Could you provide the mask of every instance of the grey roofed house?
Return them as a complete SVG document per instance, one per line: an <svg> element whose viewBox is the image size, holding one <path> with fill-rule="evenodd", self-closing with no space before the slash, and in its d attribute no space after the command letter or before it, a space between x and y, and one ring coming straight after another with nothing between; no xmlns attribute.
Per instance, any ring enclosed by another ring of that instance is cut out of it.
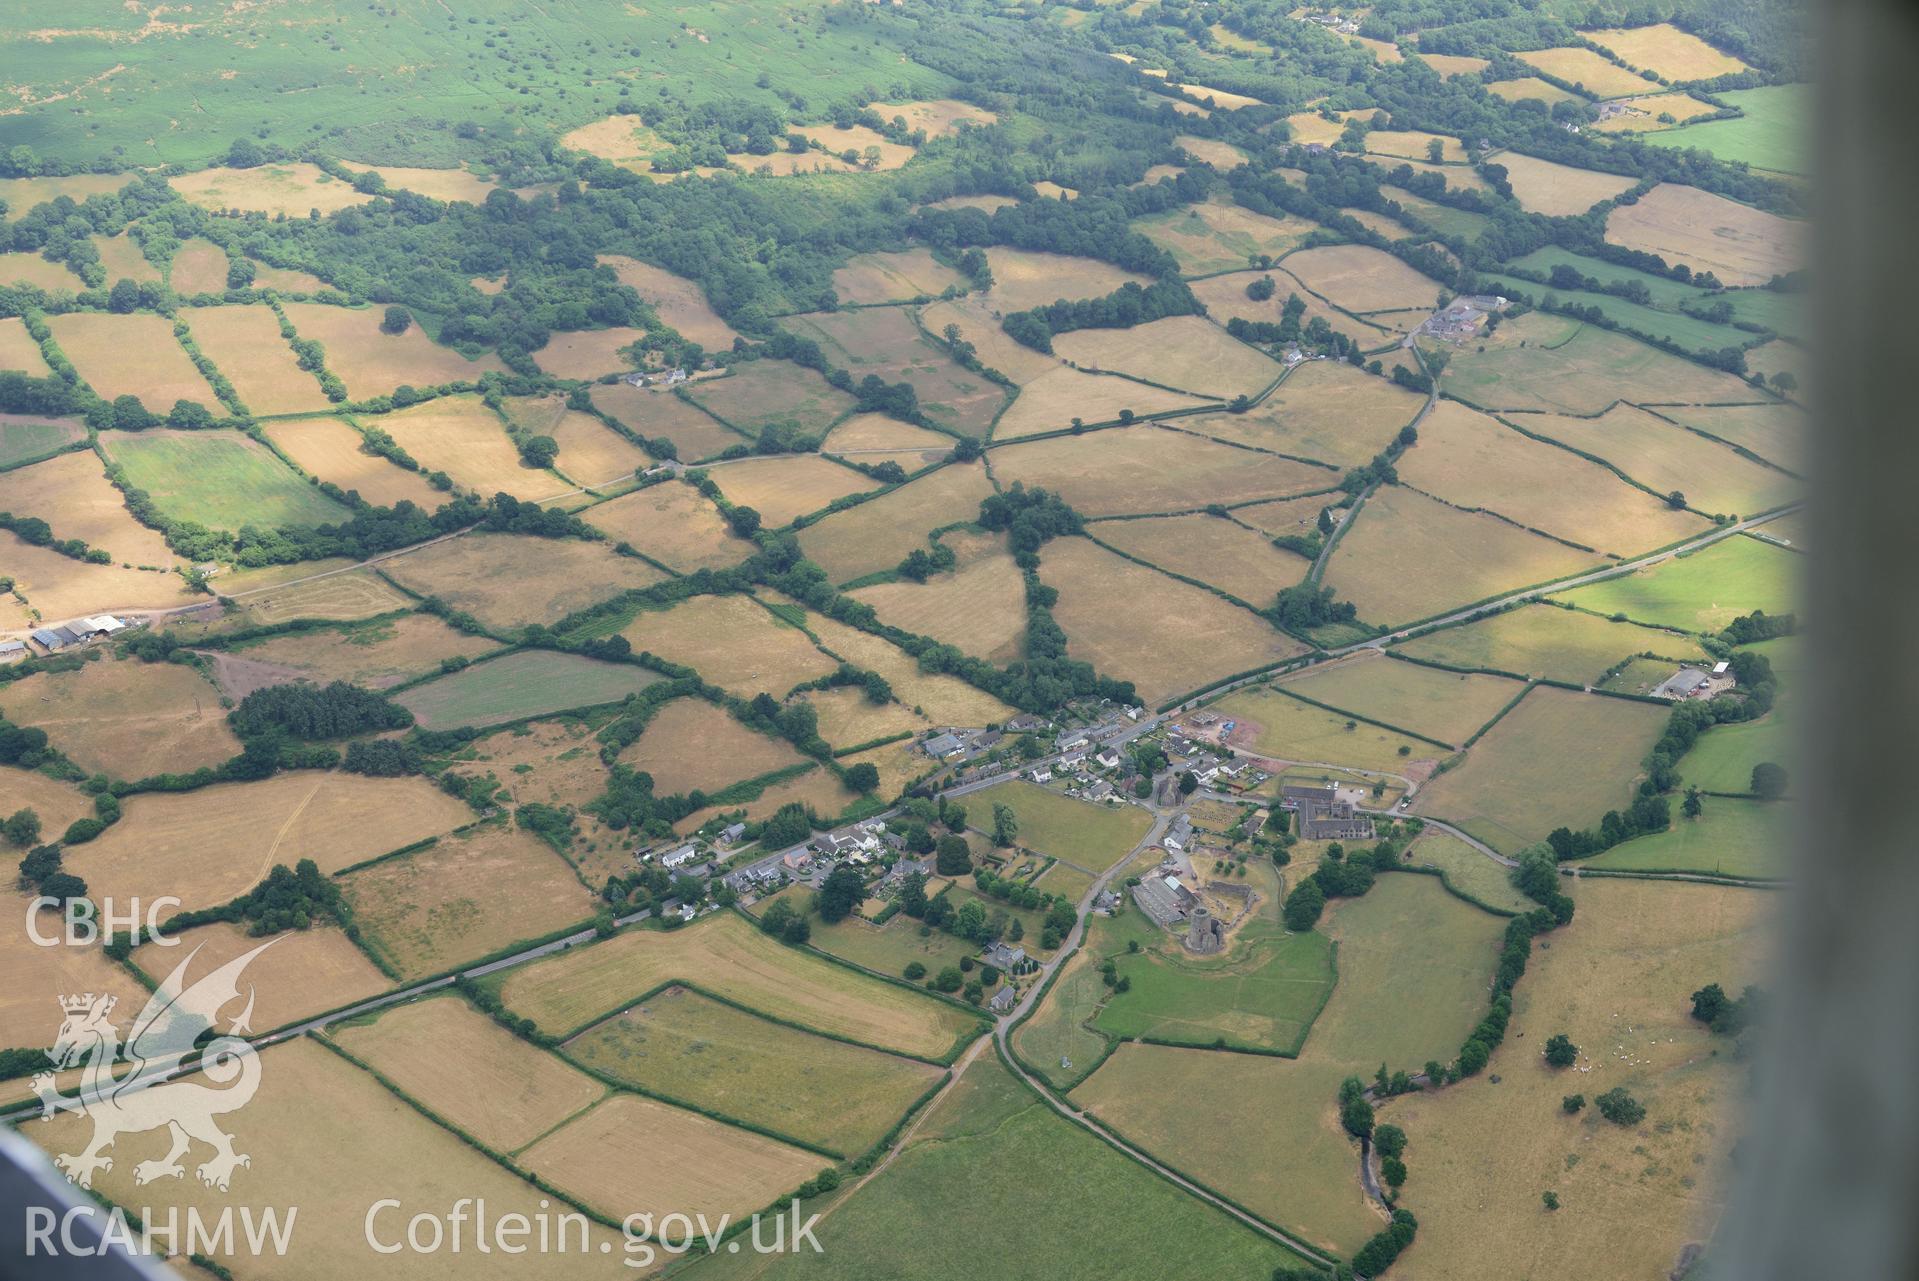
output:
<svg viewBox="0 0 1919 1281"><path fill-rule="evenodd" d="M993 966L1003 972L1009 972L1026 960L1026 954L1022 948L995 941L983 950L980 957L982 963Z"/></svg>
<svg viewBox="0 0 1919 1281"><path fill-rule="evenodd" d="M730 845L735 843L743 837L745 832L745 824L736 822L722 829L719 835L720 842Z"/></svg>
<svg viewBox="0 0 1919 1281"><path fill-rule="evenodd" d="M1677 672L1651 691L1653 696L1677 700L1691 697L1709 682L1711 676L1706 670L1694 667L1682 667Z"/></svg>
<svg viewBox="0 0 1919 1281"><path fill-rule="evenodd" d="M942 759L962 749L963 745L958 737L950 733L943 733L927 739L920 745L928 755L938 759Z"/></svg>
<svg viewBox="0 0 1919 1281"><path fill-rule="evenodd" d="M996 1014L1003 1014L1009 1012L1017 1003L1017 992L1010 986L1002 986L988 1002L989 1009Z"/></svg>

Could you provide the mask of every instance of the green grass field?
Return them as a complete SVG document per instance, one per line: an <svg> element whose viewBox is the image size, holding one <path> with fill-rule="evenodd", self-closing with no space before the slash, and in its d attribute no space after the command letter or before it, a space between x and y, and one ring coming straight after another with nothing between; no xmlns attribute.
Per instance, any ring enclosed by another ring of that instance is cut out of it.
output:
<svg viewBox="0 0 1919 1281"><path fill-rule="evenodd" d="M1455 236L1469 241L1477 238L1491 222L1484 214L1454 208L1421 198L1399 188L1387 186L1382 192L1409 213L1431 227L1442 236Z"/></svg>
<svg viewBox="0 0 1919 1281"><path fill-rule="evenodd" d="M1713 792L1741 794L1749 791L1753 766L1765 762L1784 764L1793 758L1789 700L1781 699L1770 714L1758 720L1714 726L1681 759L1678 766L1685 784Z"/></svg>
<svg viewBox="0 0 1919 1281"><path fill-rule="evenodd" d="M1676 815L1670 830L1633 839L1579 865L1586 867L1624 871L1691 871L1777 879L1785 874L1787 835L1790 812L1787 804L1708 796L1703 802L1704 812L1695 820Z"/></svg>
<svg viewBox="0 0 1919 1281"><path fill-rule="evenodd" d="M1483 904L1515 913L1530 911L1536 905L1512 885L1508 869L1458 838L1444 831L1429 829L1411 846L1412 864L1439 869L1446 886Z"/></svg>
<svg viewBox="0 0 1919 1281"><path fill-rule="evenodd" d="M993 804L1007 805L1018 819L1017 844L1096 872L1103 872L1129 853L1152 826L1147 812L1134 806L1110 807L1083 802L1024 781L1010 781L964 797L971 824L984 830L991 829Z"/></svg>
<svg viewBox="0 0 1919 1281"><path fill-rule="evenodd" d="M502 0L475 0L452 11L435 4L401 3L376 11L340 0L320 0L303 21L288 24L253 6L218 7L188 23L141 31L147 15L104 0L83 0L61 11L61 31L39 40L28 34L48 24L26 8L0 19L0 62L15 68L27 109L9 121L8 142L82 163L119 156L131 164L209 164L239 136L259 135L292 148L323 128L338 153L372 162L449 165L465 157L454 126L472 122L492 133L537 124L558 133L613 112L623 72L639 61L660 68L659 86L684 99L721 99L779 109L778 87L798 85L822 101L853 98L872 77L876 58L888 68L883 83L907 95L949 88L949 80L901 56L872 49L878 33L820 22L816 0L785 0L773 7L746 0L702 0L665 10L620 13L618 22L576 5L534 10ZM141 57L120 57L137 32ZM792 10L796 25L772 20ZM106 83L117 61L130 64Z"/></svg>
<svg viewBox="0 0 1919 1281"><path fill-rule="evenodd" d="M551 651L527 650L474 666L405 691L395 699L414 712L423 727L431 729L491 725L567 709L617 701L661 679L649 670L628 664L613 664Z"/></svg>
<svg viewBox="0 0 1919 1281"><path fill-rule="evenodd" d="M1802 565L1793 553L1746 536L1734 536L1687 555L1614 579L1577 588L1553 598L1600 614L1623 616L1637 622L1703 633L1719 631L1737 617L1761 608L1769 614L1793 613L1798 593L1796 579Z"/></svg>
<svg viewBox="0 0 1919 1281"><path fill-rule="evenodd" d="M883 1136L915 1100L940 1080L940 1068L840 1042L760 1018L687 989L673 988L610 1018L565 1043L567 1057L630 1086L855 1157Z"/></svg>
<svg viewBox="0 0 1919 1281"><path fill-rule="evenodd" d="M864 1186L816 1229L822 1250L757 1257L746 1251L702 1265L703 1274L722 1278L752 1276L811 1281L835 1278L911 1277L919 1281L955 1281L995 1275L1090 1281L1123 1275L1178 1281L1215 1281L1221 1277L1267 1277L1276 1266L1299 1266L1299 1258L1162 1180L1057 1114L988 1055L980 1057L881 1179ZM1061 1195L1062 1181L1070 1181L1071 1195Z"/></svg>
<svg viewBox="0 0 1919 1281"><path fill-rule="evenodd" d="M1011 1045L1020 1059L1057 1089L1068 1090L1083 1080L1105 1055L1112 1041L1091 1025L1092 1018L1109 993L1097 969L1106 949L1096 941L1110 928L1106 921L1094 920L1088 943L1067 962L1039 1006L1014 1033Z"/></svg>
<svg viewBox="0 0 1919 1281"><path fill-rule="evenodd" d="M1719 324L1677 311L1664 310L1603 293L1553 288L1516 277L1505 279L1489 276L1479 282L1485 291L1512 297L1525 296L1536 305L1551 297L1561 303L1593 308L1624 329L1653 338L1666 340L1684 349L1700 352L1715 352L1722 348L1742 346L1754 337L1728 324ZM1702 294L1695 306L1709 305ZM1599 272L1588 272L1596 278L1603 278Z"/></svg>
<svg viewBox="0 0 1919 1281"><path fill-rule="evenodd" d="M1117 919L1122 947L1136 937L1143 945L1140 952L1115 952L1119 974L1131 981L1130 990L1113 995L1094 1018L1097 1029L1120 1038L1144 1038L1203 1047L1217 1044L1294 1052L1324 1003L1333 981L1332 946L1320 931L1290 936L1270 920L1248 920L1223 956L1199 957L1183 952L1179 943L1131 909Z"/></svg>
<svg viewBox="0 0 1919 1281"><path fill-rule="evenodd" d="M45 422L0 423L0 469L8 468L53 454L79 439L82 433L76 425Z"/></svg>
<svg viewBox="0 0 1919 1281"><path fill-rule="evenodd" d="M1804 172L1807 150L1804 141L1811 117L1810 88L1804 85L1777 85L1750 89L1726 91L1716 96L1745 113L1741 118L1714 120L1649 134L1642 140L1653 145L1677 149L1698 148L1722 160L1743 162L1757 169L1789 173Z"/></svg>
<svg viewBox="0 0 1919 1281"><path fill-rule="evenodd" d="M813 915L811 945L847 961L897 978L908 964L918 962L931 974L978 952L978 948L951 934L935 929L921 936L922 922L898 913L881 926L856 914L831 924ZM779 895L792 901L796 909L811 914L812 892L801 885L784 888ZM882 904L869 901L864 911L877 911Z"/></svg>
<svg viewBox="0 0 1919 1281"><path fill-rule="evenodd" d="M334 523L348 518L347 509L325 497L264 447L235 431L176 431L156 429L138 433L102 433L101 441L110 459L123 468L130 484L148 493L168 516L234 532L247 525L263 528Z"/></svg>
<svg viewBox="0 0 1919 1281"><path fill-rule="evenodd" d="M1464 667L1478 667L1586 684L1629 655L1650 652L1680 661L1704 659L1705 655L1694 638L1542 604L1529 604L1483 620L1421 636L1394 647L1409 656Z"/></svg>
<svg viewBox="0 0 1919 1281"><path fill-rule="evenodd" d="M1563 825L1580 830L1597 824L1606 811L1627 806L1644 757L1662 731L1669 713L1661 706L1537 686L1469 751L1463 764L1429 782L1415 801L1415 811L1447 820L1504 853L1511 854Z"/></svg>
<svg viewBox="0 0 1919 1281"><path fill-rule="evenodd" d="M1451 673L1413 663L1376 658L1366 658L1314 668L1305 675L1283 682L1281 689L1375 721L1396 725L1442 742L1461 745L1523 691L1525 685L1502 677Z"/></svg>

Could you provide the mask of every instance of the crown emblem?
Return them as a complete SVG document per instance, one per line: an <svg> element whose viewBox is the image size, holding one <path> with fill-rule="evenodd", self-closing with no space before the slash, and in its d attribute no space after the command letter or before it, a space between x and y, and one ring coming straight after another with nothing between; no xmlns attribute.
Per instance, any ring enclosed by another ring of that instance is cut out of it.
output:
<svg viewBox="0 0 1919 1281"><path fill-rule="evenodd" d="M59 1002L63 1012L71 1014L84 1013L93 1009L98 998L101 1011L110 1010L115 1002L114 998L108 997L96 998L95 994L89 992L83 995L60 997Z"/></svg>

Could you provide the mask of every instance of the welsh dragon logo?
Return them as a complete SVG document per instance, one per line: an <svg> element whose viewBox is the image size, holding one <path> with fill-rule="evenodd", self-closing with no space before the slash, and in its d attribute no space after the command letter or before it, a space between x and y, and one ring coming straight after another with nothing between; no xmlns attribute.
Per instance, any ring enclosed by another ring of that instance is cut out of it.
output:
<svg viewBox="0 0 1919 1281"><path fill-rule="evenodd" d="M216 1031L222 1009L241 997L239 979L246 967L276 940L270 940L189 984L185 973L200 949L196 947L159 985L129 1029L124 1046L109 1018L118 998L91 994L59 998L65 1017L50 1057L56 1070L83 1067L78 1093L70 1096L57 1092L52 1071L37 1074L31 1085L41 1102L43 1122L62 1112L76 1112L93 1121L92 1137L82 1152L56 1155L55 1162L75 1185L90 1188L95 1172L112 1170L112 1158L105 1153L119 1136L164 1128L170 1132L171 1148L162 1159L141 1161L134 1169L137 1184L184 1175L182 1161L196 1140L213 1148L213 1155L196 1169L202 1183L225 1192L236 1168L251 1165L249 1156L234 1151L233 1138L215 1123L215 1118L243 1107L254 1096L260 1080L259 1054L246 1039L254 1007L254 990L248 985L245 1005L223 1034ZM197 1051L200 1065L195 1079L169 1080Z"/></svg>

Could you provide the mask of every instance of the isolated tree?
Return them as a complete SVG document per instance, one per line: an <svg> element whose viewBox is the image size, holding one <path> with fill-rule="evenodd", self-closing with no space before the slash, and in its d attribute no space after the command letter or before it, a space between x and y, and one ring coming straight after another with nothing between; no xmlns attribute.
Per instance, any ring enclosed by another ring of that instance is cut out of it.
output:
<svg viewBox="0 0 1919 1281"><path fill-rule="evenodd" d="M1687 500L1683 491L1675 490L1667 494L1666 501L1668 507L1674 510L1683 510L1687 505Z"/></svg>
<svg viewBox="0 0 1919 1281"><path fill-rule="evenodd" d="M1595 1101L1596 1106L1603 1117L1614 1124L1625 1127L1638 1125L1645 1117L1645 1108L1622 1087L1616 1087L1597 1097Z"/></svg>
<svg viewBox="0 0 1919 1281"><path fill-rule="evenodd" d="M1370 1136L1374 1127L1374 1109L1364 1096L1364 1087L1358 1077L1347 1077L1340 1087L1340 1116L1342 1127L1354 1137L1365 1138Z"/></svg>
<svg viewBox="0 0 1919 1281"><path fill-rule="evenodd" d="M1009 806L995 803L993 807L993 838L996 846L1002 848L1010 847L1015 841L1018 831L1018 823L1016 814Z"/></svg>
<svg viewBox="0 0 1919 1281"><path fill-rule="evenodd" d="M1569 1115L1578 1113L1584 1108L1586 1101L1583 1094L1573 1094L1562 1097L1562 1111Z"/></svg>
<svg viewBox="0 0 1919 1281"><path fill-rule="evenodd" d="M969 875L973 869L967 844L963 837L949 834L940 838L936 848L936 870L941 876L954 877Z"/></svg>
<svg viewBox="0 0 1919 1281"><path fill-rule="evenodd" d="M1780 765L1770 762L1763 762L1753 767L1750 782L1750 790L1752 794L1763 799L1777 799L1786 793L1788 782L1787 771Z"/></svg>
<svg viewBox="0 0 1919 1281"><path fill-rule="evenodd" d="M389 305L384 310L380 327L383 333L395 336L404 334L413 323L413 319L410 313L405 307L397 305Z"/></svg>
<svg viewBox="0 0 1919 1281"><path fill-rule="evenodd" d="M1547 1063L1556 1068L1571 1067L1577 1060L1578 1048L1564 1033L1556 1034L1548 1039L1544 1048L1544 1056Z"/></svg>
<svg viewBox="0 0 1919 1281"><path fill-rule="evenodd" d="M1682 807L1682 815L1689 819L1697 819L1703 812L1703 801L1701 791L1695 786L1689 786L1686 791Z"/></svg>
<svg viewBox="0 0 1919 1281"><path fill-rule="evenodd" d="M903 976L910 981L918 981L926 975L926 967L920 962L914 961L908 963L903 970Z"/></svg>
<svg viewBox="0 0 1919 1281"><path fill-rule="evenodd" d="M1560 1208L1560 1201L1555 1192L1551 1190L1542 1192L1542 1204L1547 1211L1555 1211Z"/></svg>
<svg viewBox="0 0 1919 1281"><path fill-rule="evenodd" d="M1384 1124L1376 1127L1373 1134L1374 1145L1382 1157L1400 1157L1404 1155L1407 1143L1405 1133L1400 1127L1390 1124Z"/></svg>
<svg viewBox="0 0 1919 1281"><path fill-rule="evenodd" d="M1181 771L1178 780L1178 788L1182 795L1191 795L1197 790L1199 783L1197 776L1192 770Z"/></svg>
<svg viewBox="0 0 1919 1281"><path fill-rule="evenodd" d="M830 923L838 922L850 914L865 897L864 880L858 871L850 867L840 867L831 872L823 883L815 901L815 905L822 919Z"/></svg>
<svg viewBox="0 0 1919 1281"><path fill-rule="evenodd" d="M11 845L24 848L32 845L39 839L42 828L41 820L32 808L22 808L11 815L0 828L0 832Z"/></svg>
<svg viewBox="0 0 1919 1281"><path fill-rule="evenodd" d="M1297 934L1311 930L1319 918L1324 907L1325 897L1317 882L1309 879L1303 882L1288 895L1284 907L1284 916L1287 929Z"/></svg>
<svg viewBox="0 0 1919 1281"><path fill-rule="evenodd" d="M856 792L862 794L869 794L877 789L881 780L876 766L869 762L861 762L846 769L844 776L845 783Z"/></svg>
<svg viewBox="0 0 1919 1281"><path fill-rule="evenodd" d="M1696 991L1691 996L1691 1016L1696 1020L1710 1025L1729 1005L1730 1001L1720 984L1714 982Z"/></svg>
<svg viewBox="0 0 1919 1281"><path fill-rule="evenodd" d="M551 466L558 454L558 443L553 437L546 435L534 435L524 439L519 446L519 452L523 461L527 466L541 469Z"/></svg>

